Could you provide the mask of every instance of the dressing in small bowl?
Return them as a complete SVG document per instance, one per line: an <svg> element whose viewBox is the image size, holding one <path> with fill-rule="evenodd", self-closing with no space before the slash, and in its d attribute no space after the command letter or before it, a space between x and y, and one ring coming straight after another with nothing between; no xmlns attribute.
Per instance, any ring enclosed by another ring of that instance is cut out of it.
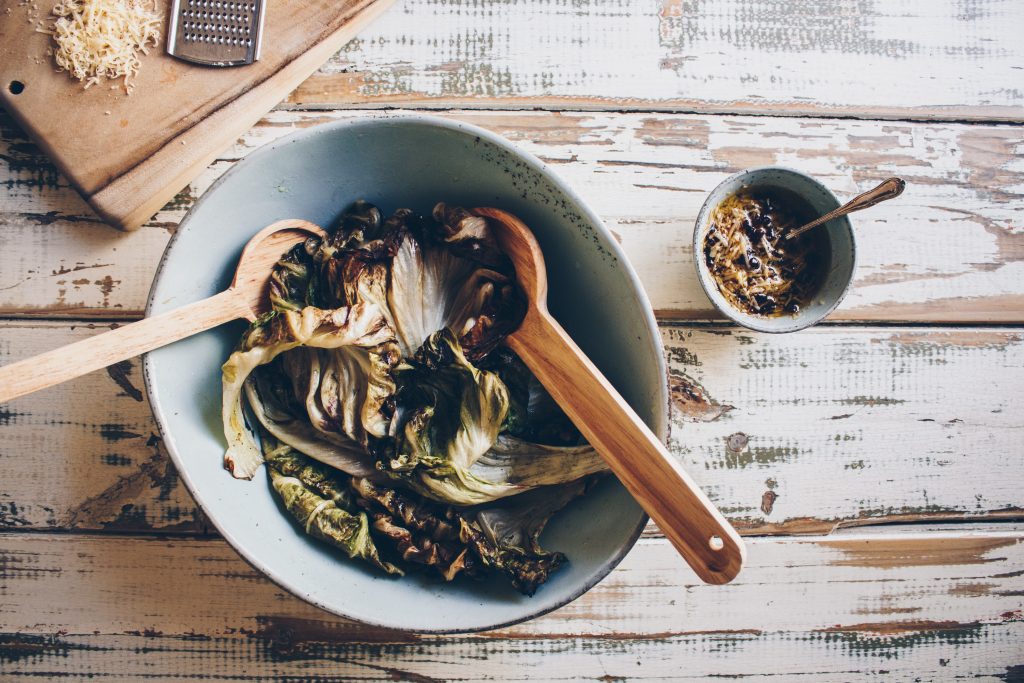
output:
<svg viewBox="0 0 1024 683"><path fill-rule="evenodd" d="M788 232L839 206L839 201L826 187L800 172L778 167L764 167L732 175L712 191L701 210L695 227L694 250L699 281L714 305L729 318L751 329L768 332L789 332L805 328L823 319L838 305L849 288L855 267L855 246L849 218L841 217L792 239L785 238Z"/></svg>

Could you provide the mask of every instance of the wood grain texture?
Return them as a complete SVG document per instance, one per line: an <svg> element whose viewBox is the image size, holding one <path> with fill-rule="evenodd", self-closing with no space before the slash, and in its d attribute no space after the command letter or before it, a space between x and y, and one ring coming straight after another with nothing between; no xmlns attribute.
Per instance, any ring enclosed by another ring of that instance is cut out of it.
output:
<svg viewBox="0 0 1024 683"><path fill-rule="evenodd" d="M0 482L0 527L53 529L68 528L204 532L209 525L186 490L169 459L146 400L140 366L135 359L0 406ZM0 364L33 355L31 338L39 338L38 352L110 330L110 325L84 323L72 326L38 323L0 326ZM34 490L23 498L11 483L18 481ZM210 408L216 412L219 406L214 398Z"/></svg>
<svg viewBox="0 0 1024 683"><path fill-rule="evenodd" d="M785 336L750 334L722 326L692 328L663 327L670 370L672 409L670 449L723 513L746 534L826 533L836 527L902 521L1022 518L1024 510L1019 474L1024 470L1019 409L1024 389L1024 329L979 330L900 328L820 328ZM137 360L0 406L0 481L20 484L0 487L0 527L34 529L87 529L203 533L208 527L168 462L144 396ZM0 364L100 332L105 326L23 321L0 323ZM209 396L211 429L217 429L220 396Z"/></svg>
<svg viewBox="0 0 1024 683"><path fill-rule="evenodd" d="M1024 169L1018 161L1024 138L1021 127L636 114L564 114L541 112L451 112L449 116L494 130L546 161L588 201L617 236L662 319L702 319L716 315L696 280L691 249L693 222L706 194L730 173L750 166L778 163L810 172L846 199L892 174L909 182L904 196L854 216L859 262L855 286L832 320L857 320L969 322L1020 322L1024 313L1024 233L1022 229ZM7 124L0 125L0 183L8 188L0 199L0 315L136 318L141 312L156 265L174 226L211 183L248 151L302 127L325 121L374 115L369 112L279 112L271 113L134 235L120 236L103 226L36 149Z"/></svg>
<svg viewBox="0 0 1024 683"><path fill-rule="evenodd" d="M791 335L762 335L727 329L664 327L675 407L695 421L673 420L670 445L735 525L760 533L826 532L833 526L868 524L883 520L970 517L976 509L1015 517L1024 512L1024 501L1018 493L997 494L998 502L990 497L1002 477L1019 484L1024 455L1018 445L1022 431L1017 405L1024 382L1024 336L1017 330L815 328ZM901 502L893 506L888 497L897 492Z"/></svg>
<svg viewBox="0 0 1024 683"><path fill-rule="evenodd" d="M880 0L833 0L766 3L755 0L662 0L640 3L623 0L566 3L558 0L507 2L406 0L361 34L291 95L290 102L304 107L382 106L654 110L888 118L1020 120L1024 114L1024 91L1019 87L1024 51L1018 38L1024 10L1015 0L884 2Z"/></svg>
<svg viewBox="0 0 1024 683"><path fill-rule="evenodd" d="M1024 635L1020 621L998 625L923 624L881 635L843 632L760 633L755 630L732 633L713 633L650 639L609 636L602 638L529 638L493 641L453 638L442 644L351 643L320 636L326 640L306 640L305 623L286 623L271 634L249 640L187 636L161 637L154 631L114 636L4 634L1 654L10 660L6 681L76 680L135 681L143 680L294 681L336 681L430 683L505 681L669 682L734 680L772 682L780 680L825 683L889 680L940 683L961 679L994 683L1019 681L1022 669L1017 643Z"/></svg>
<svg viewBox="0 0 1024 683"><path fill-rule="evenodd" d="M213 160L241 132L247 129L379 13L393 0L346 0L330 3L307 2L267 3L260 60L241 68L209 68L174 59L162 49L168 29L162 28L157 48L139 55L140 65L131 96L125 96L122 84L101 83L89 89L56 69L47 53L53 42L30 17L40 18L44 29L55 0L16 4L13 0L1 0L0 13L0 102L42 147L105 221L127 231L138 227ZM171 2L157 0L153 6L158 15L167 15Z"/></svg>
<svg viewBox="0 0 1024 683"><path fill-rule="evenodd" d="M1018 570L1024 560L1021 529L974 533L909 533L898 528L887 533L802 539L754 539L750 544L750 562L736 582L722 588L698 584L665 540L644 540L604 582L574 603L526 624L472 636L437 637L385 631L335 618L285 593L244 563L224 541L11 533L0 535L0 563L6 580L0 655L6 680L63 674L121 679L146 676L237 680L335 677L346 680L471 681L494 680L693 680L715 675L832 681L915 674L922 680L950 680L966 673L995 677L1020 664L1024 582Z"/></svg>
<svg viewBox="0 0 1024 683"><path fill-rule="evenodd" d="M676 681L736 678L772 681L1024 680L1024 543L1020 406L1024 384L1023 128L1024 112L1022 25L1024 6L1012 0L829 0L768 3L751 0L573 0L403 0L217 158L137 232L125 236L106 227L36 147L0 111L0 318L0 363L58 346L140 316L158 259L179 220L216 178L260 144L322 121L370 116L379 108L434 109L500 133L553 166L604 217L641 277L663 322L672 397L671 449L747 537L749 564L734 584L702 587L653 526L621 566L593 591L557 612L511 629L465 637L421 637L369 628L325 614L283 592L239 559L197 510L164 451L146 402L137 359L0 407L0 679L391 681ZM860 264L855 289L832 319L849 322L1004 323L1002 327L832 325L785 337L756 336L728 326L681 323L713 315L692 273L691 226L706 193L733 170L775 162L813 173L846 199L892 174L909 180L903 198L855 216Z"/></svg>

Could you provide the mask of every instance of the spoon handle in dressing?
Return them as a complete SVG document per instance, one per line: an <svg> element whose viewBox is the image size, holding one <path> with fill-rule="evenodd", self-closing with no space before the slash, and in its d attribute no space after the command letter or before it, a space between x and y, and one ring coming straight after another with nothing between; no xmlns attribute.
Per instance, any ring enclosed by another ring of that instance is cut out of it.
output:
<svg viewBox="0 0 1024 683"><path fill-rule="evenodd" d="M738 574L746 556L742 539L659 440L546 310L531 307L519 329L508 338L507 345L518 354L585 437L605 459L612 471L655 522L701 579L710 584L728 583Z"/></svg>
<svg viewBox="0 0 1024 683"><path fill-rule="evenodd" d="M905 190L905 181L897 177L892 177L887 179L874 188L861 194L834 210L786 234L785 239L792 239L814 228L835 218L871 207L881 202L898 196Z"/></svg>

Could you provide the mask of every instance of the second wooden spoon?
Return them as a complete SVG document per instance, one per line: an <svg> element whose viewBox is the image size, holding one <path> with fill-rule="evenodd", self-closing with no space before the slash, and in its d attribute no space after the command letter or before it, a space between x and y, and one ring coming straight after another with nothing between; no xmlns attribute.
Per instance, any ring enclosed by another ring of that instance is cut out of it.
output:
<svg viewBox="0 0 1024 683"><path fill-rule="evenodd" d="M231 286L226 290L206 299L93 336L74 343L0 368L0 403L61 383L239 318L253 319L267 308L266 288L273 266L288 249L311 236L325 236L323 230L314 224L300 219L286 219L267 226L250 239L242 253Z"/></svg>
<svg viewBox="0 0 1024 683"><path fill-rule="evenodd" d="M744 544L737 533L656 437L547 310L547 277L542 253L530 229L513 215L494 208L476 208L473 213L493 220L500 246L513 261L517 280L528 300L527 312L519 328L507 338L507 344L522 359L589 442L601 454L615 474L703 581L714 584L728 583L738 574L745 558Z"/></svg>

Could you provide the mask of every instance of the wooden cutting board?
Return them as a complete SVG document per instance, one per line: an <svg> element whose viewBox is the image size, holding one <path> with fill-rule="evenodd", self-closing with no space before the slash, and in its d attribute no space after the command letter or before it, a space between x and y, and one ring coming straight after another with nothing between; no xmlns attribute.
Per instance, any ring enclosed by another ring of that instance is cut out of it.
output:
<svg viewBox="0 0 1024 683"><path fill-rule="evenodd" d="M261 59L248 66L219 68L198 66L170 57L164 52L170 0L157 0L156 7L165 17L159 46L145 55L131 95L125 95L120 80L88 88L57 69L47 51L51 44L50 36L36 31L36 21L47 22L55 0L36 0L37 10L16 0L0 0L0 101L106 222L127 231L139 227L189 182L222 151L351 39L359 30L388 7L394 0L267 0Z"/></svg>

